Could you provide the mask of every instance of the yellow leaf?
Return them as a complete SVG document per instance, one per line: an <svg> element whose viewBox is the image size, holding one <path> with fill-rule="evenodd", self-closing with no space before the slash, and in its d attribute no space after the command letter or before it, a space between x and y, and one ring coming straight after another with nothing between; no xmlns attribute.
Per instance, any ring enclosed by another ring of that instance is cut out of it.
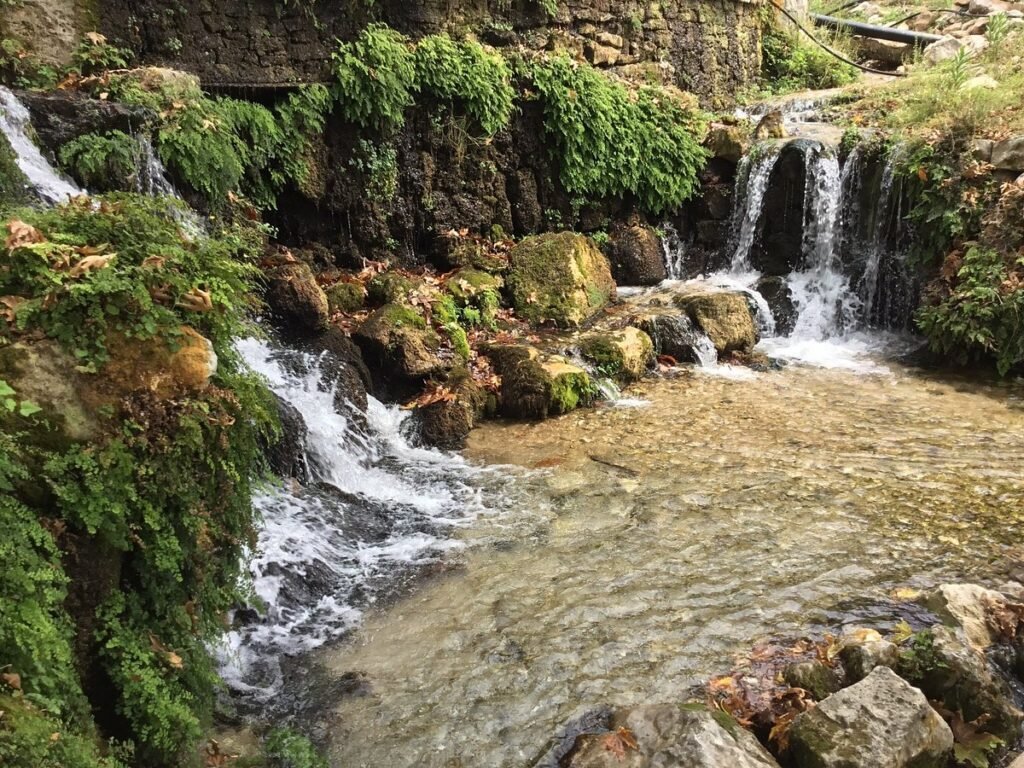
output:
<svg viewBox="0 0 1024 768"><path fill-rule="evenodd" d="M113 253L105 255L95 255L83 257L72 268L69 273L69 277L78 277L99 269L105 268L116 255Z"/></svg>

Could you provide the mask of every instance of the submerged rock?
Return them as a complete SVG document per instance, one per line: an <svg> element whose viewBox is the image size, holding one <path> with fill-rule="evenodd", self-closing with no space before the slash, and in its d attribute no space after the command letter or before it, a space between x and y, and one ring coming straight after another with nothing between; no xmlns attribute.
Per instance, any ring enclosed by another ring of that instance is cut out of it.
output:
<svg viewBox="0 0 1024 768"><path fill-rule="evenodd" d="M675 298L675 303L686 312L691 319L712 341L719 354L732 351L740 351L749 352L758 341L758 334L754 319L746 295L740 292L720 291L706 292L680 295Z"/></svg>
<svg viewBox="0 0 1024 768"><path fill-rule="evenodd" d="M789 664L783 671L783 678L788 685L809 691L816 699L821 700L840 689L841 685L840 678L834 670L819 661L813 661L796 662Z"/></svg>
<svg viewBox="0 0 1024 768"><path fill-rule="evenodd" d="M329 303L327 297L318 284L309 266L302 262L292 262L273 267L267 273L266 300L273 316L287 331L302 335L315 333L326 327L329 317Z"/></svg>
<svg viewBox="0 0 1024 768"><path fill-rule="evenodd" d="M949 727L930 705L924 695L886 667L877 667L861 682L828 697L817 706L797 716L790 732L791 753L798 768L945 768L953 747L953 735Z"/></svg>
<svg viewBox="0 0 1024 768"><path fill-rule="evenodd" d="M674 766L690 768L778 768L778 764L753 736L724 713L713 713L701 707L693 708L671 704L641 706L613 718L611 733L586 735L577 738L576 748L568 765L572 768L667 768ZM621 757L616 748L608 744L621 746Z"/></svg>
<svg viewBox="0 0 1024 768"><path fill-rule="evenodd" d="M612 272L616 283L620 285L641 286L655 285L667 278L661 239L651 227L639 224L633 224L614 229L610 234L610 240L608 249Z"/></svg>
<svg viewBox="0 0 1024 768"><path fill-rule="evenodd" d="M899 662L899 649L894 643L880 639L847 639L844 643L840 653L840 658L849 681L858 682L866 677L872 671L878 667L896 668Z"/></svg>
<svg viewBox="0 0 1024 768"><path fill-rule="evenodd" d="M444 370L449 366L439 358L440 339L434 331L426 325L424 318L411 308L400 304L389 303L372 313L356 331L353 337L368 360L372 361L383 374L408 379L419 379Z"/></svg>
<svg viewBox="0 0 1024 768"><path fill-rule="evenodd" d="M653 309L631 318L629 322L647 334L652 342L655 354L670 356L678 362L702 364L713 363L716 357L714 345L703 331L696 327L688 315L677 309Z"/></svg>
<svg viewBox="0 0 1024 768"><path fill-rule="evenodd" d="M590 239L577 233L563 232L526 237L510 251L510 269L506 280L513 307L520 316L535 324L550 322L559 326L574 327L582 324L615 297L615 286L607 259Z"/></svg>
<svg viewBox="0 0 1024 768"><path fill-rule="evenodd" d="M629 326L620 330L595 332L584 337L580 342L580 350L583 356L595 364L604 375L627 381L639 380L646 372L654 357L654 348L650 337L638 328Z"/></svg>

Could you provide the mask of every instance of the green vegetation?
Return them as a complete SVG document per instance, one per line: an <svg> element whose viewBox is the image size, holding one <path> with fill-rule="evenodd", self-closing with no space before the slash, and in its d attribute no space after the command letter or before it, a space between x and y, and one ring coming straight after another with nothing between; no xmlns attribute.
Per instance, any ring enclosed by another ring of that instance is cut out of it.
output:
<svg viewBox="0 0 1024 768"><path fill-rule="evenodd" d="M138 140L121 131L115 130L104 134L85 134L68 142L60 148L58 155L61 165L83 186L96 192L126 190L131 189L140 161Z"/></svg>
<svg viewBox="0 0 1024 768"><path fill-rule="evenodd" d="M393 200L398 190L398 174L397 153L394 147L389 145L378 145L365 139L359 139L357 146L358 151L349 160L349 165L365 177L365 193L368 200L375 203L387 204Z"/></svg>
<svg viewBox="0 0 1024 768"><path fill-rule="evenodd" d="M857 75L856 68L839 60L798 31L785 28L775 19L775 8L769 5L764 8L762 16L762 65L761 78L764 89L771 93L781 93L804 90L833 88L849 84L855 80ZM838 35L830 35L822 41L850 58L848 41ZM825 34L819 29L816 34Z"/></svg>
<svg viewBox="0 0 1024 768"><path fill-rule="evenodd" d="M545 130L560 161L562 183L578 204L606 197L635 197L642 208L654 214L677 207L695 193L707 153L700 143L705 124L703 116L691 105L662 88L644 87L632 93L626 86L565 55L556 55L533 64L532 77L544 103Z"/></svg>
<svg viewBox="0 0 1024 768"><path fill-rule="evenodd" d="M316 751L308 739L292 730L287 728L276 728L267 735L264 744L264 752L273 768L327 768L327 763Z"/></svg>
<svg viewBox="0 0 1024 768"><path fill-rule="evenodd" d="M514 93L511 83L511 72L504 58L499 54L487 51L476 41L454 41L444 34L427 37L418 43L415 52L415 62L417 81L421 90L430 94L441 103L446 103L456 110L463 112L488 135L492 135L508 124L513 108Z"/></svg>
<svg viewBox="0 0 1024 768"><path fill-rule="evenodd" d="M416 87L416 70L413 52L407 38L383 24L373 24L364 29L355 41L340 43L333 56L336 83L334 90L342 112L348 120L365 128L372 128L385 132L399 128L404 124L405 110L412 104Z"/></svg>
<svg viewBox="0 0 1024 768"><path fill-rule="evenodd" d="M55 209L8 211L5 267L0 272L0 291L10 312L0 315L0 347L9 391L21 388L20 356L35 353L57 364L64 354L73 361L74 397L89 403L90 435L73 435L63 414L72 404L40 397L40 408L0 415L0 521L5 577L0 586L0 761L13 768L114 768L123 760L146 766L177 766L191 753L209 719L218 680L207 646L223 632L222 616L239 598L241 552L255 533L250 490L262 467L260 442L274 430L273 403L261 384L241 367L231 341L246 329L256 258L262 252L264 232L246 218L229 216L219 231L195 240L179 229L177 201L119 194L101 201L77 200ZM220 362L208 385L208 357L197 333L208 339ZM103 710L103 735L92 720L92 706ZM126 743L114 744L101 737L117 734Z"/></svg>

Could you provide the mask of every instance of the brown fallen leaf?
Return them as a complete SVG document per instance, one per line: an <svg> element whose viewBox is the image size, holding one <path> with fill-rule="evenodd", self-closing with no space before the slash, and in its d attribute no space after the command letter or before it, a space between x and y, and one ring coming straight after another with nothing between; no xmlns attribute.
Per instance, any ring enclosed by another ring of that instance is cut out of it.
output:
<svg viewBox="0 0 1024 768"><path fill-rule="evenodd" d="M0 296L0 317L9 323L13 324L15 319L15 314L17 309L21 304L25 303L26 299L19 296Z"/></svg>
<svg viewBox="0 0 1024 768"><path fill-rule="evenodd" d="M68 274L71 278L79 277L108 266L112 259L116 257L115 253L110 254L86 256L81 259L73 266Z"/></svg>
<svg viewBox="0 0 1024 768"><path fill-rule="evenodd" d="M14 690L21 690L21 679L19 674L15 672L5 672L0 674L0 679L9 687Z"/></svg>
<svg viewBox="0 0 1024 768"><path fill-rule="evenodd" d="M178 304L183 308L189 311L202 312L207 312L213 310L213 305L210 292L196 287L183 296L179 298Z"/></svg>
<svg viewBox="0 0 1024 768"><path fill-rule="evenodd" d="M445 386L437 384L430 384L418 397L402 406L403 409L408 410L426 407L435 403L442 402L453 402L457 400L457 395Z"/></svg>
<svg viewBox="0 0 1024 768"><path fill-rule="evenodd" d="M92 32L88 32L84 35L88 41L94 45L103 45L107 43L107 38L100 33L93 31Z"/></svg>
<svg viewBox="0 0 1024 768"><path fill-rule="evenodd" d="M616 731L606 734L601 738L601 742L604 749L613 753L620 761L625 759L627 749L638 750L638 743L633 733L630 729L623 727L619 727Z"/></svg>
<svg viewBox="0 0 1024 768"><path fill-rule="evenodd" d="M8 237L5 242L6 247L11 250L28 245L45 242L45 238L39 230L19 219L12 219L7 224Z"/></svg>
<svg viewBox="0 0 1024 768"><path fill-rule="evenodd" d="M159 269L163 267L166 261L165 257L161 256L149 256L141 262L141 267L149 269Z"/></svg>

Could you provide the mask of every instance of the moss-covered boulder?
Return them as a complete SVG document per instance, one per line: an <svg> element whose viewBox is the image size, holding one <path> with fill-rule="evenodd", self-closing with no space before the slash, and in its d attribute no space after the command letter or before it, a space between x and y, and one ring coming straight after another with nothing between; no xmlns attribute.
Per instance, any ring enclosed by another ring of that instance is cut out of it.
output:
<svg viewBox="0 0 1024 768"><path fill-rule="evenodd" d="M510 267L507 277L508 291L514 308L519 315L534 324L549 323L564 327L578 327L615 297L615 285L607 259L590 239L577 233L563 232L526 237L510 251Z"/></svg>
<svg viewBox="0 0 1024 768"><path fill-rule="evenodd" d="M448 375L445 385L454 396L455 400L443 400L418 409L415 414L421 439L429 445L448 450L458 450L465 447L466 438L474 426L488 414L493 414L496 408L495 397L474 381L467 368L456 368Z"/></svg>
<svg viewBox="0 0 1024 768"><path fill-rule="evenodd" d="M738 125L715 124L711 127L705 140L705 145L715 158L719 158L735 164L739 162L748 150L751 144L750 132Z"/></svg>
<svg viewBox="0 0 1024 768"><path fill-rule="evenodd" d="M358 282L351 282L339 281L325 290L328 303L330 314L339 313L351 314L360 311L365 305L367 293L365 288Z"/></svg>
<svg viewBox="0 0 1024 768"><path fill-rule="evenodd" d="M630 326L619 330L595 332L584 336L580 343L580 350L584 357L594 363L602 373L625 382L638 380L643 376L654 358L654 347L650 337L640 329Z"/></svg>
<svg viewBox="0 0 1024 768"><path fill-rule="evenodd" d="M291 262L274 267L267 271L266 300L273 316L286 330L301 335L305 335L318 332L327 326L330 312L328 299L323 290L318 284L309 266L302 262Z"/></svg>
<svg viewBox="0 0 1024 768"><path fill-rule="evenodd" d="M455 268L467 267L496 274L504 272L508 267L508 261L499 254L488 248L486 243L480 241L465 239L458 239L450 245L445 258L450 267Z"/></svg>
<svg viewBox="0 0 1024 768"><path fill-rule="evenodd" d="M417 379L442 372L449 366L438 355L441 343L437 333L427 325L423 316L410 307L390 302L373 312L355 332L353 337L369 364L381 372L384 378L398 377L408 379Z"/></svg>
<svg viewBox="0 0 1024 768"><path fill-rule="evenodd" d="M756 344L759 338L753 314L745 294L741 292L727 291L709 291L680 295L675 298L675 303L686 312L691 319L713 342L719 355L726 352L737 351L749 352Z"/></svg>
<svg viewBox="0 0 1024 768"><path fill-rule="evenodd" d="M489 293L496 298L504 285L504 281L501 277L488 272L470 267L464 267L455 272L446 282L445 287L448 293L462 306L479 303L482 297Z"/></svg>
<svg viewBox="0 0 1024 768"><path fill-rule="evenodd" d="M607 250L609 255L613 277L618 285L647 286L656 285L668 277L664 257L661 238L650 226L636 223L618 227L612 230Z"/></svg>
<svg viewBox="0 0 1024 768"><path fill-rule="evenodd" d="M391 303L404 302L420 283L412 278L396 271L387 271L375 275L367 284L366 288L368 301L374 305L381 305Z"/></svg>
<svg viewBox="0 0 1024 768"><path fill-rule="evenodd" d="M513 418L528 420L540 420L553 415L560 415L592 402L596 393L596 388L586 370L557 355L542 355L536 348L523 345L492 345L484 349L495 370L501 376L500 413Z"/></svg>

